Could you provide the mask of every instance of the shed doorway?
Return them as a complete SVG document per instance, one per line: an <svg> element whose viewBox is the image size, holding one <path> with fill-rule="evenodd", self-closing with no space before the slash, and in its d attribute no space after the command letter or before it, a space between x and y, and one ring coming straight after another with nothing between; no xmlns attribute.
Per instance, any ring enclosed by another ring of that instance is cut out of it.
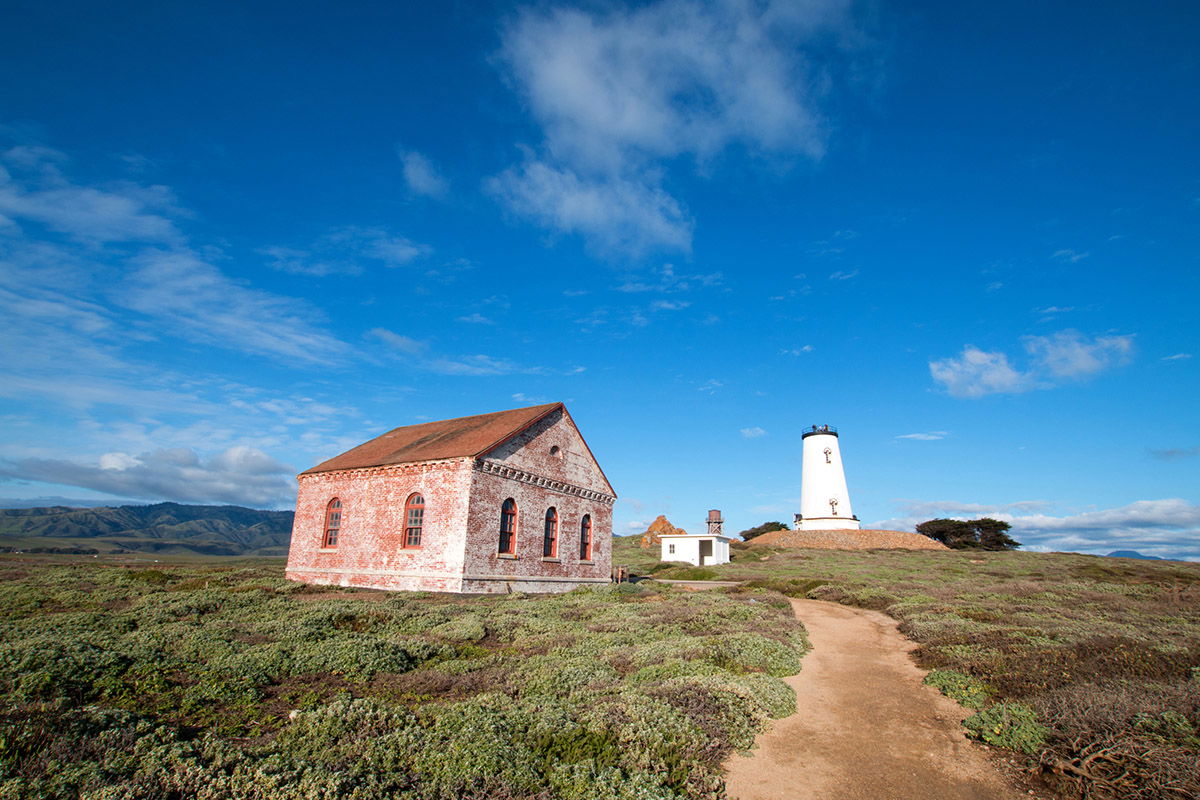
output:
<svg viewBox="0 0 1200 800"><path fill-rule="evenodd" d="M703 566L706 562L706 558L712 559L713 555L713 540L703 540L699 542L699 566Z"/></svg>

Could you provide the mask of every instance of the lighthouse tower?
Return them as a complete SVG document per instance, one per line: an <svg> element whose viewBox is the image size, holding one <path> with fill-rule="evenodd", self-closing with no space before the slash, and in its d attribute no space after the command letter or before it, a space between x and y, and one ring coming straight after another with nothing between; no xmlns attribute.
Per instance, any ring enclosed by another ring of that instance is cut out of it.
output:
<svg viewBox="0 0 1200 800"><path fill-rule="evenodd" d="M814 426L803 433L801 512L795 517L795 529L800 530L859 530L860 523L853 513L844 474L837 430L829 425Z"/></svg>

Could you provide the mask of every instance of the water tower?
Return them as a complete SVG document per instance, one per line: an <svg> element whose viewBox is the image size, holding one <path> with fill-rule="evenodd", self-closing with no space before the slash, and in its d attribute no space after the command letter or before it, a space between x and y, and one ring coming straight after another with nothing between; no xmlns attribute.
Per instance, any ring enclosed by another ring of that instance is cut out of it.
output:
<svg viewBox="0 0 1200 800"><path fill-rule="evenodd" d="M795 518L795 530L860 530L860 522L853 513L844 474L837 429L828 425L814 426L803 432L801 511Z"/></svg>

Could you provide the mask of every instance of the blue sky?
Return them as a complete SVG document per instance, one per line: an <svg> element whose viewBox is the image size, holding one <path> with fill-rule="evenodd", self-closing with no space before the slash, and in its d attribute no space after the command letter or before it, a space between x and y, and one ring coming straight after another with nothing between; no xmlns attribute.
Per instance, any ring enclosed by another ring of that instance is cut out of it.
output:
<svg viewBox="0 0 1200 800"><path fill-rule="evenodd" d="M383 3L10 3L0 38L0 371L0 497L10 504L169 500L288 507L296 472L394 426L563 399L619 492L616 532L638 532L660 512L684 528L699 528L707 508L721 508L733 532L798 510L800 429L815 422L839 426L854 510L865 523L902 529L931 516L1002 516L1030 547L1104 553L1119 548L1200 560L1200 467L1197 221L1200 216L1199 7L1189 3L1045 4L661 1L635 4Z"/></svg>

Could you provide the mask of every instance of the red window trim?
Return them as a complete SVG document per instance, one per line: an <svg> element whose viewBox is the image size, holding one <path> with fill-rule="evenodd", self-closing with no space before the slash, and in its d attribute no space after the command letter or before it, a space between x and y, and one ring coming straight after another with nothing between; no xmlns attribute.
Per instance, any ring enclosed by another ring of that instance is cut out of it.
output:
<svg viewBox="0 0 1200 800"><path fill-rule="evenodd" d="M341 525L342 505L339 497L334 497L327 503L322 538L322 549L328 549L336 548Z"/></svg>
<svg viewBox="0 0 1200 800"><path fill-rule="evenodd" d="M558 558L559 525L559 519L556 507L548 507L545 517L543 544L543 558Z"/></svg>
<svg viewBox="0 0 1200 800"><path fill-rule="evenodd" d="M586 514L582 517L580 531L580 560L585 561L591 561L593 553L592 520L590 514Z"/></svg>
<svg viewBox="0 0 1200 800"><path fill-rule="evenodd" d="M419 493L414 492L407 499L404 507L403 528L401 543L402 549L420 549L423 544L422 539L426 506L423 496ZM417 515L414 526L414 511Z"/></svg>
<svg viewBox="0 0 1200 800"><path fill-rule="evenodd" d="M498 553L508 555L515 554L518 519L518 507L514 498L507 498L502 505L500 520L500 525L498 547Z"/></svg>

